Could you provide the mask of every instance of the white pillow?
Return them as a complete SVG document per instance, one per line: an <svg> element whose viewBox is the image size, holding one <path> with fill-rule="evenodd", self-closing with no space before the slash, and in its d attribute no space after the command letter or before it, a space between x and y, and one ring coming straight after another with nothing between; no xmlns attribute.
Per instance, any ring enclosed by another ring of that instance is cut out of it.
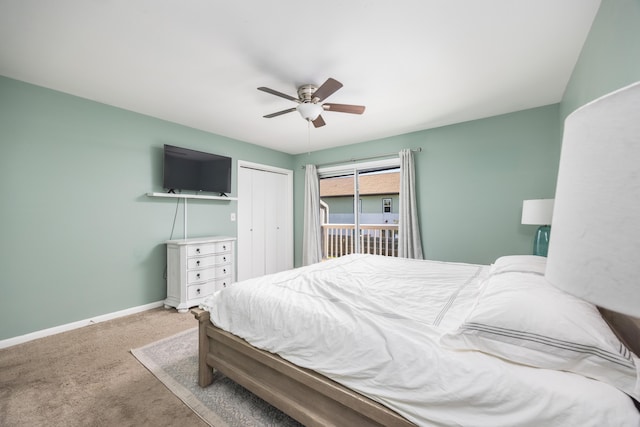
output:
<svg viewBox="0 0 640 427"><path fill-rule="evenodd" d="M498 258L491 267L490 274L493 275L509 272L516 272L531 273L541 275L545 275L546 264L547 258L542 256L528 255L510 255Z"/></svg>
<svg viewBox="0 0 640 427"><path fill-rule="evenodd" d="M620 342L603 319L595 306L555 288L541 276L534 274L506 272L489 278L470 313L458 329L442 336L440 341L443 346L458 350L471 350L480 351L516 363L541 368L572 372L610 384L640 401L640 360Z"/></svg>

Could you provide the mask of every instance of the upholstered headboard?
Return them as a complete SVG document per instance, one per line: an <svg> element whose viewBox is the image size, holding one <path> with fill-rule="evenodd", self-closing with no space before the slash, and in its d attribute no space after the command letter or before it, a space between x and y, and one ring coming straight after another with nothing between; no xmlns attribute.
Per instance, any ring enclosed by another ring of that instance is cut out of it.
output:
<svg viewBox="0 0 640 427"><path fill-rule="evenodd" d="M599 309L603 317L614 331L620 340L639 357L640 355L640 319L608 310L600 307Z"/></svg>
<svg viewBox="0 0 640 427"><path fill-rule="evenodd" d="M615 312L599 307L600 312L611 328L623 343L638 356L640 356L640 319ZM640 410L640 403L634 399L632 399L639 412Z"/></svg>

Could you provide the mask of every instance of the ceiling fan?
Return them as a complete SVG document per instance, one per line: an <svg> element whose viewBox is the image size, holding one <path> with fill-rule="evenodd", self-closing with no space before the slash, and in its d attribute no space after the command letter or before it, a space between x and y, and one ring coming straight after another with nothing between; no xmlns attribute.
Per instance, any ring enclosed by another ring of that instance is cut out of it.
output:
<svg viewBox="0 0 640 427"><path fill-rule="evenodd" d="M310 84L303 85L298 88L298 98L294 97L266 87L260 87L257 89L298 103L297 107L291 108L263 116L266 118L271 118L291 112L298 111L304 119L313 123L314 127L318 128L326 124L320 114L324 111L330 111L355 114L361 114L366 110L364 106L345 104L326 103L321 104L322 101L334 93L344 85L332 78L328 78L320 87Z"/></svg>

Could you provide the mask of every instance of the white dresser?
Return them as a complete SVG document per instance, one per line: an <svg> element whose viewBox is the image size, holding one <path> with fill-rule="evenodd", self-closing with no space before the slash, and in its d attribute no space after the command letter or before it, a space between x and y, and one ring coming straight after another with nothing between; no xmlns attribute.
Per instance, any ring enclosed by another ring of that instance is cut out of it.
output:
<svg viewBox="0 0 640 427"><path fill-rule="evenodd" d="M229 285L235 281L235 275L234 250L235 238L217 236L211 237L174 240L166 241L167 249L167 297L164 303L165 308L175 307L181 313L187 312L189 308L196 306L207 296Z"/></svg>

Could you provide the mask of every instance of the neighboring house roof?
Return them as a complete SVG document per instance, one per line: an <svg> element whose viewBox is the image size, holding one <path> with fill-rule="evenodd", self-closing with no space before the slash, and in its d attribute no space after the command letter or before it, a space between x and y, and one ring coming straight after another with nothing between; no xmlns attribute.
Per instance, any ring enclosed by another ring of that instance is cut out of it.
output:
<svg viewBox="0 0 640 427"><path fill-rule="evenodd" d="M400 177L399 172L386 173L363 175L359 176L360 191L360 195L395 194L399 194L400 182ZM326 178L320 180L320 197L346 196L353 195L353 177L338 177L336 178Z"/></svg>

